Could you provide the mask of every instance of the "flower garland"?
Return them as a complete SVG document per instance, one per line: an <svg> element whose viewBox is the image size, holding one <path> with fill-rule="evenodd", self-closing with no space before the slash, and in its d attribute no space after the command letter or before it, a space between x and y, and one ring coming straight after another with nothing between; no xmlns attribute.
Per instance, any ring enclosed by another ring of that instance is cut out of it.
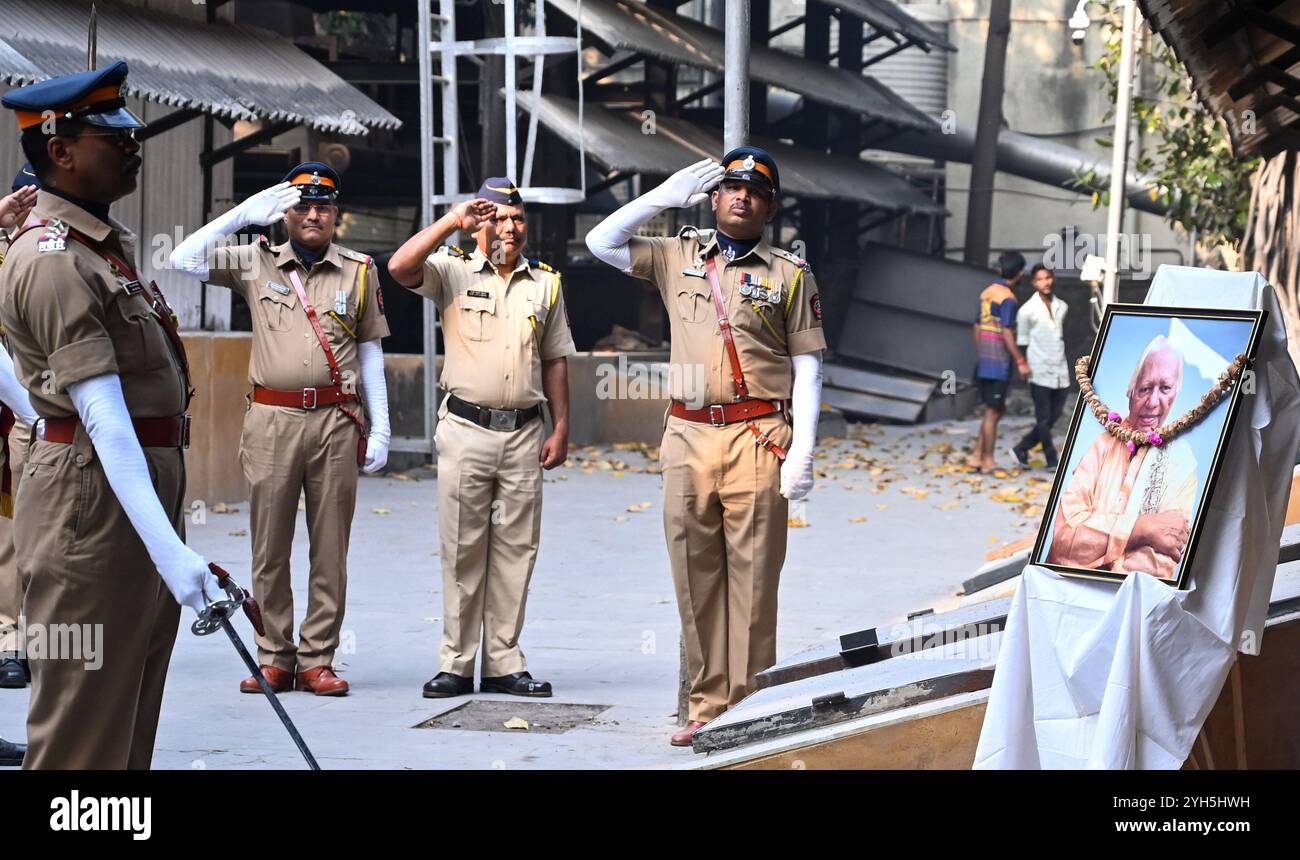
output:
<svg viewBox="0 0 1300 860"><path fill-rule="evenodd" d="M1102 403L1094 389L1089 375L1090 355L1084 355L1076 362L1075 373L1082 398L1108 433L1126 443L1130 455L1135 454L1139 446L1148 445L1159 447L1178 436L1205 417L1231 389L1245 367L1251 362L1244 353L1238 355L1219 377L1216 382L1195 407L1179 418L1151 431L1143 431L1121 426L1122 416Z"/></svg>

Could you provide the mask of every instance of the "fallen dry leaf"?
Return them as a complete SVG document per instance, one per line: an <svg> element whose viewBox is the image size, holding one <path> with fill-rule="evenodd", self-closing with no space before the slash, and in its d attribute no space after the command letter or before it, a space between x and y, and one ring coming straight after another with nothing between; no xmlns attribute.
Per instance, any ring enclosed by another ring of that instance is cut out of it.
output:
<svg viewBox="0 0 1300 860"><path fill-rule="evenodd" d="M789 517L787 524L789 528L805 528L809 527L809 523L801 518Z"/></svg>
<svg viewBox="0 0 1300 860"><path fill-rule="evenodd" d="M867 518L864 516L858 516L849 518L850 523L863 523L867 522Z"/></svg>
<svg viewBox="0 0 1300 860"><path fill-rule="evenodd" d="M514 717L503 723L505 728L515 730L528 730L530 726L529 722L522 718Z"/></svg>
<svg viewBox="0 0 1300 860"><path fill-rule="evenodd" d="M383 515L387 515L391 513L390 509L380 507L372 508L372 513Z"/></svg>
<svg viewBox="0 0 1300 860"><path fill-rule="evenodd" d="M877 503L876 508L880 511L886 510L890 505L883 503Z"/></svg>
<svg viewBox="0 0 1300 860"><path fill-rule="evenodd" d="M641 512L649 509L653 506L651 502L646 501L644 502L640 502L630 506L626 509L630 512Z"/></svg>
<svg viewBox="0 0 1300 860"><path fill-rule="evenodd" d="M234 536L238 537L247 536L249 533L247 529L237 529L239 530L232 531L228 533L230 536Z"/></svg>

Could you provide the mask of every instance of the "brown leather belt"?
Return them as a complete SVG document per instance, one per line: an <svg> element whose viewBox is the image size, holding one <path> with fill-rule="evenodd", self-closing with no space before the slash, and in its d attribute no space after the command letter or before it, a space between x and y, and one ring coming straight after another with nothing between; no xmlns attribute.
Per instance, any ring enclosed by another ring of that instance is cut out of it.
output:
<svg viewBox="0 0 1300 860"><path fill-rule="evenodd" d="M187 413L179 416L150 418L134 418L132 422L140 443L143 447L174 448L188 449L190 444L191 416ZM44 418L43 440L70 445L74 440L80 420L76 417Z"/></svg>
<svg viewBox="0 0 1300 860"><path fill-rule="evenodd" d="M671 405L671 415L684 420L716 426L723 426L781 412L783 407L779 402L757 399L747 399L731 403L711 405L695 409L688 408L683 401L674 400Z"/></svg>
<svg viewBox="0 0 1300 860"><path fill-rule="evenodd" d="M311 410L321 407L333 406L346 402L360 400L355 392L345 392L342 384L291 390L277 390L254 385L252 398L254 402L265 405Z"/></svg>

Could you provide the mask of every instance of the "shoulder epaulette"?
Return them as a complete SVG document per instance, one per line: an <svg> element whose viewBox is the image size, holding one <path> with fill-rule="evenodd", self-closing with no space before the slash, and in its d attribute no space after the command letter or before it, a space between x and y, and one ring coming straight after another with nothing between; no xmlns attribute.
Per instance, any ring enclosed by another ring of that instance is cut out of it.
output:
<svg viewBox="0 0 1300 860"><path fill-rule="evenodd" d="M339 247L339 254L343 257L358 262L366 262L370 259L369 255L360 252L345 248Z"/></svg>
<svg viewBox="0 0 1300 860"><path fill-rule="evenodd" d="M556 273L556 270L548 264L539 259L527 258L528 265L533 268L537 268L550 273Z"/></svg>
<svg viewBox="0 0 1300 860"><path fill-rule="evenodd" d="M792 263L807 273L811 273L811 267L807 260L799 257L791 252L781 248L773 247L772 250L773 254Z"/></svg>
<svg viewBox="0 0 1300 860"><path fill-rule="evenodd" d="M265 234L258 234L258 240L261 245L269 247L270 242L269 237Z"/></svg>
<svg viewBox="0 0 1300 860"><path fill-rule="evenodd" d="M459 258L466 258L469 256L467 252L455 245L448 244L444 246L451 256Z"/></svg>
<svg viewBox="0 0 1300 860"><path fill-rule="evenodd" d="M701 229L694 225L684 225L679 231L677 235L680 238L685 238L700 239L702 234L710 232Z"/></svg>

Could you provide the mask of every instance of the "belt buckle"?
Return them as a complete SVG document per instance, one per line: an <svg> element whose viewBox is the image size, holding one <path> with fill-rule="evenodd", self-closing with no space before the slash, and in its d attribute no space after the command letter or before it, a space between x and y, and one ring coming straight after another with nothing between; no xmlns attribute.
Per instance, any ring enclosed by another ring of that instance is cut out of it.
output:
<svg viewBox="0 0 1300 860"><path fill-rule="evenodd" d="M317 408L318 397L316 387L302 389L302 409L311 410ZM308 394L310 391L310 403L308 403Z"/></svg>
<svg viewBox="0 0 1300 860"><path fill-rule="evenodd" d="M181 449L186 450L190 448L192 418L191 414L185 413L182 417Z"/></svg>
<svg viewBox="0 0 1300 860"><path fill-rule="evenodd" d="M515 430L517 425L518 414L517 410L509 410L489 409L489 429L505 432Z"/></svg>
<svg viewBox="0 0 1300 860"><path fill-rule="evenodd" d="M725 426L726 422L723 406L718 404L708 406L709 418L709 422L711 426Z"/></svg>

